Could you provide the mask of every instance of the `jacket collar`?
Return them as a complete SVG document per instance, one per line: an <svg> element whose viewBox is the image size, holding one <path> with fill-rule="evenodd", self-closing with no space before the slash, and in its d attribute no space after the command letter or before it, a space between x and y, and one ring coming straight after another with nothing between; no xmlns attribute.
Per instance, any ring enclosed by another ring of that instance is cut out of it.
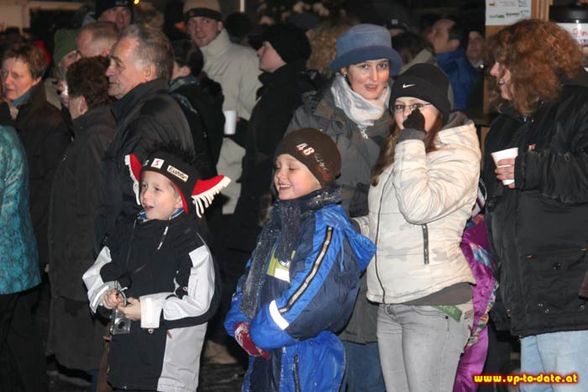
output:
<svg viewBox="0 0 588 392"><path fill-rule="evenodd" d="M105 116L109 115L111 111L111 105L103 105L90 110L81 116L72 121L72 129L76 137L84 133L86 129L98 122Z"/></svg>
<svg viewBox="0 0 588 392"><path fill-rule="evenodd" d="M199 85L199 81L195 76L191 75L188 75L190 76L176 78L170 82L169 91L173 92L181 88L182 86L196 84L194 85Z"/></svg>
<svg viewBox="0 0 588 392"><path fill-rule="evenodd" d="M216 38L207 45L200 48L203 54L206 64L206 60L209 56L213 58L220 55L229 49L231 45L231 42L228 34L224 28Z"/></svg>
<svg viewBox="0 0 588 392"><path fill-rule="evenodd" d="M306 68L304 61L296 61L291 63L288 63L279 68L272 73L266 72L261 73L258 78L263 85L266 86L270 84L274 84L290 83L294 79L300 74L304 72Z"/></svg>
<svg viewBox="0 0 588 392"><path fill-rule="evenodd" d="M328 87L315 97L317 101L315 105L314 104L313 114L320 117L337 122L339 125L335 130L336 132L343 133L345 125L353 121L345 115L342 109L335 107L334 98L330 90L331 83ZM370 136L379 135L388 135L392 123L392 119L388 108L381 118L375 121L373 126L367 128L367 132Z"/></svg>
<svg viewBox="0 0 588 392"><path fill-rule="evenodd" d="M26 92L20 97L11 103L19 109L29 105L32 107L36 107L44 104L46 100L44 84L41 80L40 82L33 86Z"/></svg>
<svg viewBox="0 0 588 392"><path fill-rule="evenodd" d="M117 122L123 118L140 102L148 98L154 94L161 91L167 91L168 86L166 81L162 79L157 79L141 84L130 91L121 99L113 104L112 112Z"/></svg>
<svg viewBox="0 0 588 392"><path fill-rule="evenodd" d="M436 58L439 64L446 64L457 60L465 57L465 53L463 49L462 50L461 48L454 51L442 53L436 55Z"/></svg>

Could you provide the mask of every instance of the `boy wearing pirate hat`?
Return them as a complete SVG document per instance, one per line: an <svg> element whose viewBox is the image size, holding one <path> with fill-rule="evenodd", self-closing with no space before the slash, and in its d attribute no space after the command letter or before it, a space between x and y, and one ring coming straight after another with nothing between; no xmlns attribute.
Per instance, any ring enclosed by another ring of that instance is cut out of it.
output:
<svg viewBox="0 0 588 392"><path fill-rule="evenodd" d="M208 248L199 233L199 227L194 212L200 217L213 198L230 180L222 175L203 181L190 156L174 147L157 148L142 165L133 154L126 157L131 177L135 180L137 199L144 208L133 221L120 222L93 265L83 276L87 289L92 311L108 312L113 309L125 317L130 325L129 331L113 330L110 347L108 380L114 389L156 391L197 390L200 354L208 321L216 310L220 296L220 283L216 268Z"/></svg>

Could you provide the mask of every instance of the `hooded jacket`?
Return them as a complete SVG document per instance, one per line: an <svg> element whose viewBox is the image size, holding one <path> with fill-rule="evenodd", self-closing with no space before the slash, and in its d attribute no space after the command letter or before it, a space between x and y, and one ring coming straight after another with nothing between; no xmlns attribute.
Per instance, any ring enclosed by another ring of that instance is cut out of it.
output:
<svg viewBox="0 0 588 392"><path fill-rule="evenodd" d="M240 282L232 301L231 308L225 321L225 328L232 337L238 322L249 322L252 341L260 348L269 352L269 361L258 357L250 357L249 366L243 385L243 391L338 391L345 366L343 346L335 334L344 327L352 311L359 287L359 277L374 253L374 246L368 239L356 232L340 206L331 202L323 189L302 198L284 202L280 201L273 207L271 223L264 227L257 247L252 256L248 270ZM290 261L286 264L277 259L275 250L286 240L284 233L299 219L300 238L293 244L295 250ZM258 271L263 277L255 295L258 304L252 317L247 314L245 296L247 283L253 271ZM299 213L283 214L294 203L302 203ZM266 257L260 249L272 250Z"/></svg>
<svg viewBox="0 0 588 392"><path fill-rule="evenodd" d="M481 154L474 124L459 113L451 116L448 124L437 135L435 142L436 150L426 153L423 141L415 139L402 140L396 145L394 162L381 174L377 185L370 188L369 197L369 216L358 219L362 232L375 242L377 249L375 258L368 268L368 299L376 303L396 304L417 300L459 283L475 282L469 266L460 247L463 231L472 211L477 195Z"/></svg>

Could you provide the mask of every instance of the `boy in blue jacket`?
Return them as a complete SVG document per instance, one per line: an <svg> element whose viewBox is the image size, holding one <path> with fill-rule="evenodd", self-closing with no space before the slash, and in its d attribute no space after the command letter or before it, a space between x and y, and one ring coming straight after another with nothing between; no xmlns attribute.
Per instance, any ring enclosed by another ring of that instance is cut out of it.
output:
<svg viewBox="0 0 588 392"><path fill-rule="evenodd" d="M315 129L306 128L294 131L285 136L276 149L274 183L279 199L273 207L271 216L261 233L245 274L240 281L225 322L225 328L250 356L249 366L244 382L243 391L339 391L345 365L344 349L336 334L343 328L349 317L358 293L359 277L374 254L375 247L367 238L357 233L340 205L340 193L334 182L340 171L341 161L336 145L329 136Z"/></svg>

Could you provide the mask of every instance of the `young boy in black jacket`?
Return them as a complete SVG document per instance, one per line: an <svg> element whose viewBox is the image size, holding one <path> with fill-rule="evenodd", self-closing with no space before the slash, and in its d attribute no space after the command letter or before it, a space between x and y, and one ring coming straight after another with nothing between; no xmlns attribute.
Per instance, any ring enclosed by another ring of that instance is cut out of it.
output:
<svg viewBox="0 0 588 392"><path fill-rule="evenodd" d="M185 153L167 147L152 153L142 167L134 155L127 156L125 160L134 179L140 179L140 192L136 192L143 209L134 220L120 222L93 265L82 277L87 287L91 310L95 313L99 307L114 311L111 343L110 347L108 380L115 390L176 391L196 391L198 381L200 354L208 321L218 307L220 281L209 250L199 232L197 220L188 213L194 206L199 217L216 194L231 181L222 175L203 181Z"/></svg>

